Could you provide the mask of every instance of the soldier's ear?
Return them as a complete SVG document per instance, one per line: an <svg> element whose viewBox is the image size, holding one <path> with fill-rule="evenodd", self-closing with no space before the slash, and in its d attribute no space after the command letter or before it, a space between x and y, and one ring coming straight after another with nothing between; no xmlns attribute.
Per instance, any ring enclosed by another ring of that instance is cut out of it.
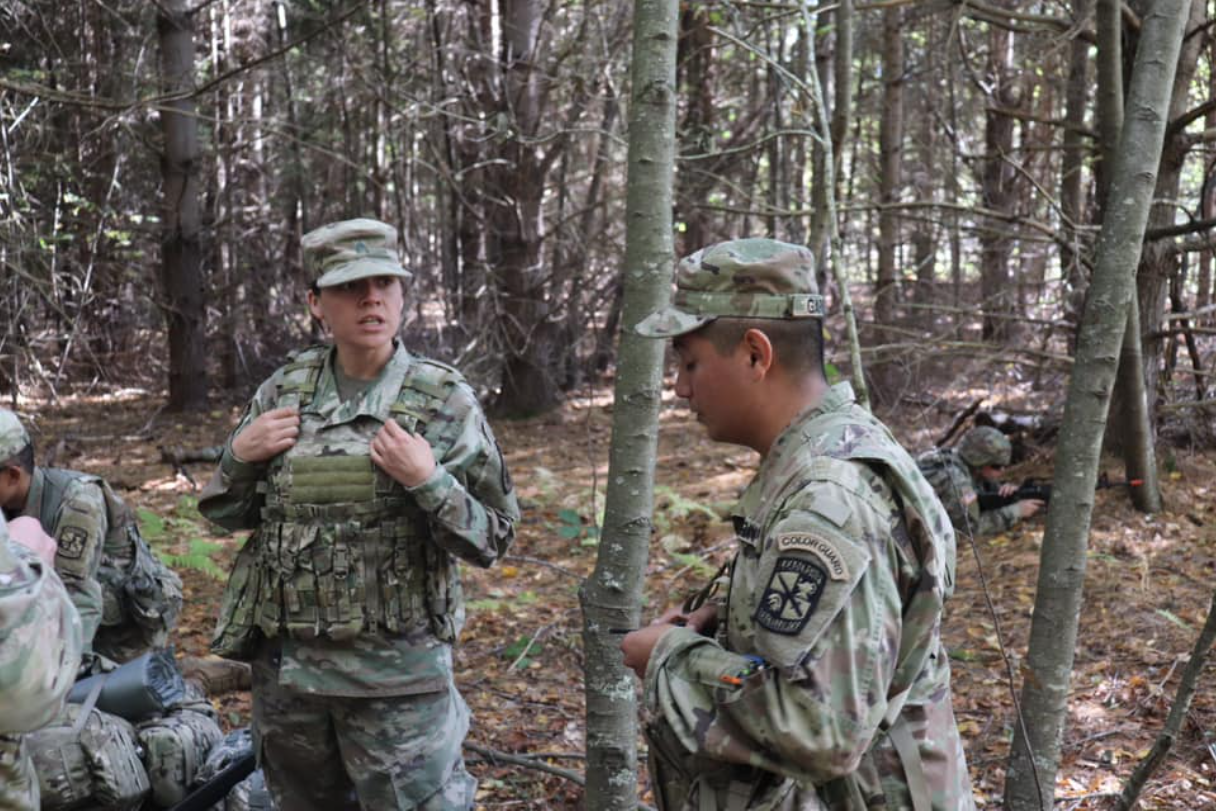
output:
<svg viewBox="0 0 1216 812"><path fill-rule="evenodd" d="M766 375L774 362L775 354L773 346L768 336L761 330L753 328L746 331L741 340L741 347L748 355L750 368L757 379L761 378Z"/></svg>

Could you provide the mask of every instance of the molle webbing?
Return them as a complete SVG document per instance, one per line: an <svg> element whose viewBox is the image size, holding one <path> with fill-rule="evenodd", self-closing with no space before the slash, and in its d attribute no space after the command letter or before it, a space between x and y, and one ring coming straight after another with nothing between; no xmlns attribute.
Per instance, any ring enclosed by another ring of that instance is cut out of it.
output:
<svg viewBox="0 0 1216 812"><path fill-rule="evenodd" d="M431 542L429 519L402 487L374 466L368 454L316 454L281 457L261 486L266 496L257 542L257 596L252 620L268 637L283 633L306 640L318 636L345 641L367 632L401 633L427 626L438 639L453 643L459 626L460 587L452 557ZM454 369L423 359L413 359L389 412L392 419L427 438L440 459L453 440L444 431L453 424L442 409L460 379ZM328 352L327 347L304 350L287 366L278 389L276 406L298 405L303 411L314 399Z"/></svg>
<svg viewBox="0 0 1216 812"><path fill-rule="evenodd" d="M290 477L290 502L298 504L319 505L366 502L374 496L376 478L370 455L330 455L330 456L290 458L285 475Z"/></svg>

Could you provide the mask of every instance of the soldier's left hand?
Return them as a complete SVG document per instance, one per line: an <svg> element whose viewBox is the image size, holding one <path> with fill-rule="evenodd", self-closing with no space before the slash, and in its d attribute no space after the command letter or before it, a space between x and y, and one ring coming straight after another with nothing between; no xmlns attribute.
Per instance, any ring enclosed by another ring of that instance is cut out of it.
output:
<svg viewBox="0 0 1216 812"><path fill-rule="evenodd" d="M436 466L433 451L428 442L420 435L409 432L393 420L386 422L370 443L370 451L373 462L395 480L408 488L417 486L430 477Z"/></svg>
<svg viewBox="0 0 1216 812"><path fill-rule="evenodd" d="M1005 483L1000 486L999 491L999 495L1003 497L1007 497L1019 490L1017 485L1010 483Z"/></svg>

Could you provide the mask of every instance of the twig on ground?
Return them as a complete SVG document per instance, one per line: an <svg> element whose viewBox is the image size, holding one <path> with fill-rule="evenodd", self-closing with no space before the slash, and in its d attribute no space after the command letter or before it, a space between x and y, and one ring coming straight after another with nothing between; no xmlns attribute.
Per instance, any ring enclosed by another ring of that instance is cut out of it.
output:
<svg viewBox="0 0 1216 812"><path fill-rule="evenodd" d="M545 763L532 756L508 753L466 741L463 747L479 754L488 762L502 762L553 774L575 783L581 786L585 786L585 780L582 774Z"/></svg>
<svg viewBox="0 0 1216 812"><path fill-rule="evenodd" d="M561 566L541 559L525 556L512 554L504 556L503 560L509 562L520 562L532 564L552 569L581 582L583 580L583 576Z"/></svg>

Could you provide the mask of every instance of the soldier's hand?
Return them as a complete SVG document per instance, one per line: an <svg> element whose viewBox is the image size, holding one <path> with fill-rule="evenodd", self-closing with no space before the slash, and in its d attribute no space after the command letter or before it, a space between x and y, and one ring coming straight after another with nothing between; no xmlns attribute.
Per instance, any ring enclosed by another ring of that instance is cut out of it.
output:
<svg viewBox="0 0 1216 812"><path fill-rule="evenodd" d="M411 433L394 421L387 421L373 439L370 446L372 460L392 478L406 487L414 487L428 479L435 470L436 464L431 446L421 435Z"/></svg>
<svg viewBox="0 0 1216 812"><path fill-rule="evenodd" d="M1004 483L999 488L999 495L1003 497L1007 497L1018 491L1018 486L1011 483Z"/></svg>
<svg viewBox="0 0 1216 812"><path fill-rule="evenodd" d="M16 543L20 544L33 552L48 566L53 567L57 549L57 543L55 539L47 534L38 520L30 516L21 516L7 523L10 536Z"/></svg>
<svg viewBox="0 0 1216 812"><path fill-rule="evenodd" d="M1046 505L1044 501L1036 499L1028 499L1017 502L1022 519L1023 518L1029 518L1035 514Z"/></svg>
<svg viewBox="0 0 1216 812"><path fill-rule="evenodd" d="M620 647L624 655L624 664L635 672L639 678L644 678L650 657L660 638L669 631L678 627L672 623L657 621L628 634L622 639Z"/></svg>
<svg viewBox="0 0 1216 812"><path fill-rule="evenodd" d="M259 463L264 462L285 451L294 445L299 435L300 417L297 407L280 407L261 414L247 425L232 441L232 452L238 460L248 463Z"/></svg>

